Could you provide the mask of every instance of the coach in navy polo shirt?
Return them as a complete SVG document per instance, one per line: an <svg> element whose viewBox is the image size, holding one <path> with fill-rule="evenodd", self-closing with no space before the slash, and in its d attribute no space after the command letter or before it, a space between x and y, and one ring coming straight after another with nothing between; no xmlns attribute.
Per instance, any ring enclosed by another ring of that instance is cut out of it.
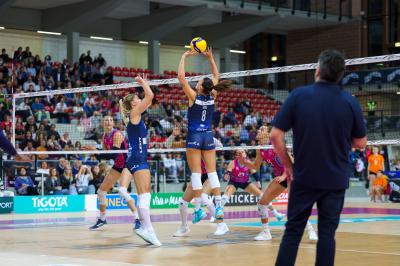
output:
<svg viewBox="0 0 400 266"><path fill-rule="evenodd" d="M290 188L288 208L288 219L277 258L276 265L289 266L295 264L299 244L314 203L317 203L318 213L318 236L316 264L326 266L334 265L335 249L335 234L344 202L345 190L349 187L348 156L352 147L363 149L366 144L366 130L361 109L356 99L350 94L344 91L338 84L342 77L345 69L345 63L343 55L335 50L326 50L320 54L317 68L315 72L315 84L298 88L293 91L286 100L273 122L273 128L271 132L271 140L276 152L284 165L288 181L292 181ZM284 133L293 128L294 167L285 147Z"/></svg>

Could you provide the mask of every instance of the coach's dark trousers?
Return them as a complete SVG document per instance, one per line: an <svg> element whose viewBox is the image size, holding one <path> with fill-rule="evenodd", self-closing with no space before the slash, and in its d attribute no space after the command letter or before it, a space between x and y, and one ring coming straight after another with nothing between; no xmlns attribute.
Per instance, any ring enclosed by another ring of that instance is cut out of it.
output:
<svg viewBox="0 0 400 266"><path fill-rule="evenodd" d="M289 193L288 214L288 220L286 224L286 228L280 246L278 256L276 262L276 266L290 266L295 264L299 244L301 240L308 219L311 213L313 204L316 202L318 211L318 237L316 261L315 265L320 266L329 266L334 265L335 251L335 233L339 223L340 215L344 202L345 190L323 190L306 188L300 184L293 182Z"/></svg>

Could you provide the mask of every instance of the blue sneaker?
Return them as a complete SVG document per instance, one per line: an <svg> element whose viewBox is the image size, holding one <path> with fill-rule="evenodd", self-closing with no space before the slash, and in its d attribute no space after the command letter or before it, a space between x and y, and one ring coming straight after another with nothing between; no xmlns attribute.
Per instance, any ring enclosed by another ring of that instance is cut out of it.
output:
<svg viewBox="0 0 400 266"><path fill-rule="evenodd" d="M134 230L137 230L141 228L141 223L140 219L135 219L134 226Z"/></svg>
<svg viewBox="0 0 400 266"><path fill-rule="evenodd" d="M95 225L94 225L88 228L91 230L96 230L106 225L107 224L106 220L102 221L104 220L98 219Z"/></svg>
<svg viewBox="0 0 400 266"><path fill-rule="evenodd" d="M200 207L200 209L194 212L193 215L193 221L192 219L193 224L195 224L199 222L201 220L207 216L207 215Z"/></svg>
<svg viewBox="0 0 400 266"><path fill-rule="evenodd" d="M215 218L217 222L217 223L222 221L224 217L223 208L219 206L220 207L216 207L215 214Z"/></svg>

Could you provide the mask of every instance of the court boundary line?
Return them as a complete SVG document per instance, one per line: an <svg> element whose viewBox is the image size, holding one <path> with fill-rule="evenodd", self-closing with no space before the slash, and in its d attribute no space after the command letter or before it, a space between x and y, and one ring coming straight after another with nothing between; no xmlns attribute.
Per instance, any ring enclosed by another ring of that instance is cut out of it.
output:
<svg viewBox="0 0 400 266"><path fill-rule="evenodd" d="M336 252L340 251L341 252L350 252L357 253L370 254L383 255L400 256L400 253L387 252L373 251L360 250L348 249L342 249L338 248L337 247ZM300 245L299 248L300 249L311 249L316 250L316 246L304 246ZM266 244L257 242L255 243L249 243L247 244L259 246L264 245ZM278 247L279 249L280 245L281 244L272 244L271 242L271 246Z"/></svg>
<svg viewBox="0 0 400 266"><path fill-rule="evenodd" d="M93 263L99 262L110 263L111 266L113 262L114 263L117 263L122 265L133 266L156 266L152 264L140 264L124 262L114 261L105 260L91 259L84 258L72 256L67 257L63 256L54 255L42 254L36 254L28 253L29 256L38 257L46 257L62 259L69 259L84 260L87 262L95 262ZM17 255L22 253L14 252L0 252L0 256L2 254L13 254ZM41 264L39 265L43 266L60 265L60 263L55 263L57 264L51 263L50 264L44 263L46 264ZM83 262L79 262L79 264L81 263Z"/></svg>

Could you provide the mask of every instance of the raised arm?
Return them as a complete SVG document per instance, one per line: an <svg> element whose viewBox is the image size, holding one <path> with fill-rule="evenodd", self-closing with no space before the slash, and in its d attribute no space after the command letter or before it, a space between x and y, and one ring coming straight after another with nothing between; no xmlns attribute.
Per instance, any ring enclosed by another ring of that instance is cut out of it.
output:
<svg viewBox="0 0 400 266"><path fill-rule="evenodd" d="M225 181L229 181L229 180L231 176L231 171L233 170L234 166L234 161L232 160L228 165L226 170L224 174L224 179Z"/></svg>
<svg viewBox="0 0 400 266"><path fill-rule="evenodd" d="M209 62L210 67L213 78L212 79L214 85L218 84L219 80L219 78L220 74L214 58L213 55L212 49L210 46L203 54L206 56Z"/></svg>
<svg viewBox="0 0 400 266"><path fill-rule="evenodd" d="M190 102L194 102L196 97L196 93L190 86L188 82L185 78L185 61L187 57L192 55L196 55L196 53L191 51L188 51L184 53L181 58L178 69L178 79L182 87L185 94L188 98Z"/></svg>
<svg viewBox="0 0 400 266"><path fill-rule="evenodd" d="M131 121L135 121L135 117L139 116L151 105L154 95L147 81L142 78L142 77L139 76L134 79L143 87L145 96L144 97L144 98L136 107L131 110L130 115Z"/></svg>

